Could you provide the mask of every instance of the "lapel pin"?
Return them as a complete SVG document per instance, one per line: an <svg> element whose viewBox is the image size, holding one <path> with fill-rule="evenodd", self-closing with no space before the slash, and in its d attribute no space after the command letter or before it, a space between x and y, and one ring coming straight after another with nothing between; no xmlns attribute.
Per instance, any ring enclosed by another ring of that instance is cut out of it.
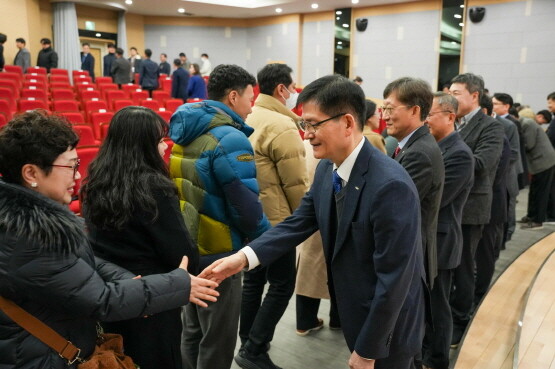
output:
<svg viewBox="0 0 555 369"><path fill-rule="evenodd" d="M359 190L359 187L355 186L355 189L358 190Z"/></svg>

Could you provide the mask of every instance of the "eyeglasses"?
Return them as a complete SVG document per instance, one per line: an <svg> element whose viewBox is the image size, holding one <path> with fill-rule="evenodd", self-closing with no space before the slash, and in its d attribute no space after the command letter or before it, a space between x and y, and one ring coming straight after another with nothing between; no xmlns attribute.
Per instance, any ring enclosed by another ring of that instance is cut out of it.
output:
<svg viewBox="0 0 555 369"><path fill-rule="evenodd" d="M61 165L51 164L52 167L59 167L73 169L73 177L75 177L80 165L80 159L77 159L74 165L71 166L67 165Z"/></svg>
<svg viewBox="0 0 555 369"><path fill-rule="evenodd" d="M427 118L431 118L432 117L436 114L441 113L453 113L452 111L448 110L440 110L442 111L430 112L429 112L428 116L427 114Z"/></svg>
<svg viewBox="0 0 555 369"><path fill-rule="evenodd" d="M398 105L400 106L384 106L380 107L381 113L383 117L387 112L387 115L391 115L392 111L400 107L407 107L409 108L413 106L402 105Z"/></svg>
<svg viewBox="0 0 555 369"><path fill-rule="evenodd" d="M341 113L334 116L321 121L313 124L307 122L303 120L300 121L299 124L302 130L306 133L315 133L317 129L317 127L331 120L335 119L344 115L348 113Z"/></svg>

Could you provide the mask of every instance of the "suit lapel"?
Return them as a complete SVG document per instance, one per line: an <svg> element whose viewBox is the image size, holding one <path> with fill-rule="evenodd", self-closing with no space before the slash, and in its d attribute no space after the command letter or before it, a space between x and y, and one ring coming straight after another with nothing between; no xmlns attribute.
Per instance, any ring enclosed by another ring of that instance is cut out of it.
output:
<svg viewBox="0 0 555 369"><path fill-rule="evenodd" d="M408 141L404 146L403 148L395 158L396 162L400 162L406 149L407 149L419 138L424 135L429 131L428 127L424 125L417 129L412 135Z"/></svg>
<svg viewBox="0 0 555 369"><path fill-rule="evenodd" d="M346 192L344 201L342 217L338 221L337 233L336 234L333 258L337 254L342 247L349 233L351 223L358 208L360 197L366 182L363 176L365 175L368 170L369 161L372 153L369 142L366 141L355 162L349 180L345 189Z"/></svg>
<svg viewBox="0 0 555 369"><path fill-rule="evenodd" d="M469 136L471 132L479 126L479 122L483 119L484 113L480 111L478 111L470 121L459 132L459 134L463 140Z"/></svg>

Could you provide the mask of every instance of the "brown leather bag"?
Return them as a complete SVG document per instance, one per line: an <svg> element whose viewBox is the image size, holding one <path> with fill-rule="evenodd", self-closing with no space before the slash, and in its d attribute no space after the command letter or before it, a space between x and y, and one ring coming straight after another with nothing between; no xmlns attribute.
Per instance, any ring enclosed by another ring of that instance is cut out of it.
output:
<svg viewBox="0 0 555 369"><path fill-rule="evenodd" d="M117 334L99 333L96 347L94 352L88 359L80 358L81 350L65 339L52 329L35 317L30 314L13 302L0 296L0 309L16 323L26 330L32 335L51 348L63 358L67 360L69 366L78 363L78 369L134 369L139 368L133 362L131 358L123 354L123 341L122 336Z"/></svg>

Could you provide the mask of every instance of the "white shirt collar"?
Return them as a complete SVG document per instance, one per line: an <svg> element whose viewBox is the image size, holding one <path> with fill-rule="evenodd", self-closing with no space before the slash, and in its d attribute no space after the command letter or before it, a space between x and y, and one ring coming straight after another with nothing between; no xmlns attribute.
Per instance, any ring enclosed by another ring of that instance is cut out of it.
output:
<svg viewBox="0 0 555 369"><path fill-rule="evenodd" d="M422 126L420 126L414 130L410 133L398 143L398 146L401 148L399 149L403 149L403 148L411 137L415 132L417 130Z"/></svg>
<svg viewBox="0 0 555 369"><path fill-rule="evenodd" d="M336 164L333 164L333 169L337 171L338 175L341 177L344 187L348 181L354 165L357 158L363 146L365 141L365 137L363 135L360 142L338 168Z"/></svg>

